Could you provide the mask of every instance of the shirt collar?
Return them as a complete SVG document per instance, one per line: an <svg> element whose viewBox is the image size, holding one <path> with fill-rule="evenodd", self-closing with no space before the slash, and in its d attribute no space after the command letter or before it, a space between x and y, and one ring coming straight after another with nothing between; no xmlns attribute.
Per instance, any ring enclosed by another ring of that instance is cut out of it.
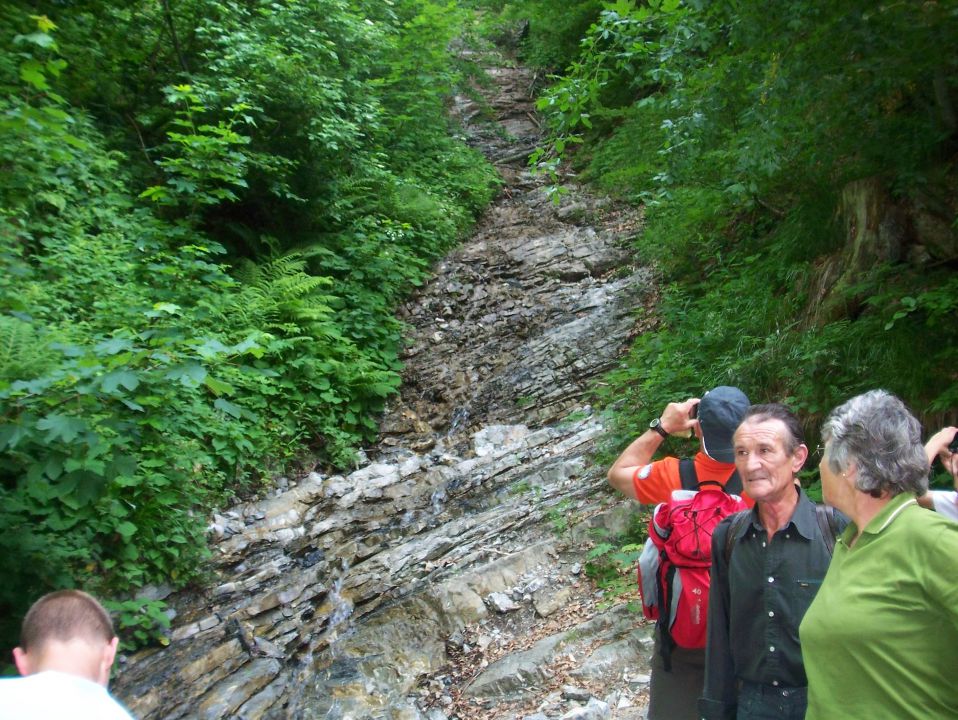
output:
<svg viewBox="0 0 958 720"><path fill-rule="evenodd" d="M808 539L814 539L818 521L817 522L815 503L810 500L802 488L796 484L796 491L799 496L797 505L786 527L793 525L800 535ZM746 533L749 527L764 531L760 521L758 512L759 507L757 502L751 511L751 523L743 523L735 539L741 539Z"/></svg>
<svg viewBox="0 0 958 720"><path fill-rule="evenodd" d="M868 522L863 531L865 533L876 535L885 530L907 505L917 503L914 496L908 493L901 493L890 499L880 511Z"/></svg>

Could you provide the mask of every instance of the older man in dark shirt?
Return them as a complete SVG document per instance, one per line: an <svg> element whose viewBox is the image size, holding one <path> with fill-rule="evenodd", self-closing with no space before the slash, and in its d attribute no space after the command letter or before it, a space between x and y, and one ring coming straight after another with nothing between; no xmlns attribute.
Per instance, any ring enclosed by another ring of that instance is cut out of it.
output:
<svg viewBox="0 0 958 720"><path fill-rule="evenodd" d="M807 684L797 630L828 569L833 543L825 539L832 531L795 480L808 455L799 421L783 404L750 406L734 437L735 462L745 490L757 503L746 518L732 516L717 527L713 539L705 687L699 706L702 720L802 720L807 706ZM846 520L841 517L835 526L842 527Z"/></svg>

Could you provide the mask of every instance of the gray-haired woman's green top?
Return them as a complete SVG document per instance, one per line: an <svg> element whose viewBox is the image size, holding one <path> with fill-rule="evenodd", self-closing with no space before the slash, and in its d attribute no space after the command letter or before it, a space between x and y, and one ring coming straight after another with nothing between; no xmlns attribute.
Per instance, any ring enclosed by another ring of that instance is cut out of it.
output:
<svg viewBox="0 0 958 720"><path fill-rule="evenodd" d="M867 525L852 548L848 544L858 531L851 523L836 544L833 559L821 588L800 626L801 648L809 684L807 720L872 720L879 718L930 720L958 718L958 682L954 679L958 663L958 524L917 506L914 497L904 494L894 497Z"/></svg>

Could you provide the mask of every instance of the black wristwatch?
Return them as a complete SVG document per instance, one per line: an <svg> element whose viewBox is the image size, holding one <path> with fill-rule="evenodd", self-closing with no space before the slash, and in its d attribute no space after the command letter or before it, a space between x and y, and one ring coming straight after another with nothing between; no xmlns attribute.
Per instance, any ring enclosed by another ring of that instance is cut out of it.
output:
<svg viewBox="0 0 958 720"><path fill-rule="evenodd" d="M660 418L656 418L649 423L649 428L654 430L664 438L669 438L669 433L662 427Z"/></svg>

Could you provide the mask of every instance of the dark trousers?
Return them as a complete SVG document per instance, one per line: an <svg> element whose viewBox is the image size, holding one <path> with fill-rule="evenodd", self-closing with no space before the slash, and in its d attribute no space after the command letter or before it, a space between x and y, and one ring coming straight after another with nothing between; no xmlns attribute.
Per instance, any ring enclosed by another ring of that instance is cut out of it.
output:
<svg viewBox="0 0 958 720"><path fill-rule="evenodd" d="M738 701L737 720L804 720L807 705L807 688L786 688L744 682L739 690Z"/></svg>
<svg viewBox="0 0 958 720"><path fill-rule="evenodd" d="M656 628L655 635L654 653L651 664L650 701L647 720L698 720L697 702L703 691L705 653L705 649L686 649L674 647L671 657L671 671L666 671L661 655L659 634Z"/></svg>

